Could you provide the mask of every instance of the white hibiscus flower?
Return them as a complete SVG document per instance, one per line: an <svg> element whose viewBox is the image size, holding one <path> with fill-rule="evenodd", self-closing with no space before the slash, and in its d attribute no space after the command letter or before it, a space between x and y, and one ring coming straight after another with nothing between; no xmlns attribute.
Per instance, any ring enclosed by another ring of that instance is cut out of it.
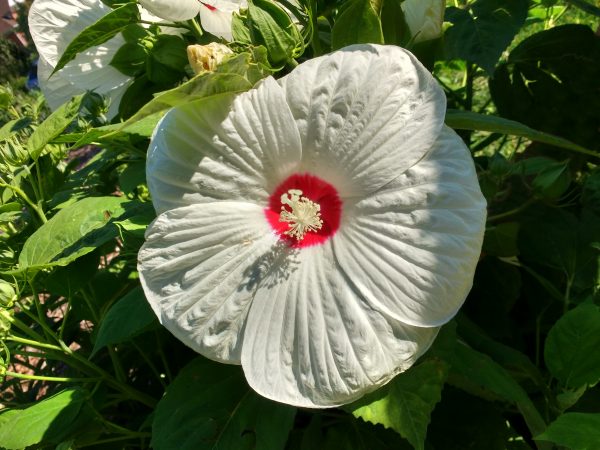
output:
<svg viewBox="0 0 600 450"><path fill-rule="evenodd" d="M199 14L201 3L197 0L139 0L140 5L156 16L169 21L183 21L191 19L195 17Z"/></svg>
<svg viewBox="0 0 600 450"><path fill-rule="evenodd" d="M415 43L421 42L438 38L442 35L442 30L445 8L445 0L404 0L401 5L402 10L405 16L405 19Z"/></svg>
<svg viewBox="0 0 600 450"><path fill-rule="evenodd" d="M458 136L444 125L445 95L427 70L408 51L392 46L358 45L303 63L279 81L267 77L257 88L236 96L218 96L171 110L157 126L149 152L147 166L148 181L158 218L150 225L139 258L139 271L146 296L162 324L189 347L213 360L242 365L249 384L264 397L303 407L328 407L347 403L381 386L408 368L427 350L441 326L454 316L470 289L483 238L486 208L469 151Z"/></svg>
<svg viewBox="0 0 600 450"><path fill-rule="evenodd" d="M244 8L248 8L247 0L207 0L201 2L200 17L203 29L214 35L229 41L233 40L232 33L232 22L233 14Z"/></svg>
<svg viewBox="0 0 600 450"><path fill-rule="evenodd" d="M124 43L123 37L119 34L103 44L89 49L79 54L62 69L51 77L49 77L67 47L78 34L110 12L111 10L99 0L35 0L29 12L29 27L40 57L38 65L38 77L41 88L51 109L55 109L76 95L92 90L100 94L109 96L111 103L108 116L113 118L117 113L120 100L132 81L130 77L123 74L109 64L117 51Z"/></svg>

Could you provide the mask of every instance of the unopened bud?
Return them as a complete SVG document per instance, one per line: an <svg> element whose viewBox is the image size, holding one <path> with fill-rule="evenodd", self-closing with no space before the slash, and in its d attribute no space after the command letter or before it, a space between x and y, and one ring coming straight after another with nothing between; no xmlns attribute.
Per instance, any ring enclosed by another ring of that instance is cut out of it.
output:
<svg viewBox="0 0 600 450"><path fill-rule="evenodd" d="M226 45L213 42L207 45L191 45L187 47L187 53L189 62L195 74L197 74L208 71L214 71L219 64L225 60L228 56L234 54Z"/></svg>
<svg viewBox="0 0 600 450"><path fill-rule="evenodd" d="M4 280L0 280L0 307L10 308L13 304L17 297L14 289L12 285Z"/></svg>

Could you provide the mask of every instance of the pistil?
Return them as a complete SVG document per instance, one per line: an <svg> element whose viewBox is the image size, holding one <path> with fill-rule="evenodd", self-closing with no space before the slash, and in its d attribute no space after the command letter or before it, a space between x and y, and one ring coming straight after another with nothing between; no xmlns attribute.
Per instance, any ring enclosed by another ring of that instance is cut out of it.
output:
<svg viewBox="0 0 600 450"><path fill-rule="evenodd" d="M303 191L298 189L290 189L281 196L281 209L279 221L289 223L289 229L283 234L296 238L299 242L303 239L306 233L318 231L322 228L323 222L320 211L320 205L303 196Z"/></svg>

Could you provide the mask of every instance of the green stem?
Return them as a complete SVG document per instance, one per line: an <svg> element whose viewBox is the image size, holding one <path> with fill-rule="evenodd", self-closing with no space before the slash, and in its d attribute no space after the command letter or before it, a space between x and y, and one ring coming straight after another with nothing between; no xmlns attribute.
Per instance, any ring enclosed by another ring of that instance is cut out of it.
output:
<svg viewBox="0 0 600 450"><path fill-rule="evenodd" d="M487 222L492 222L504 219L511 216L515 215L521 212L527 208L537 200L534 196L518 207L514 209L495 215L487 217Z"/></svg>
<svg viewBox="0 0 600 450"><path fill-rule="evenodd" d="M43 340L43 337L28 326L19 319L3 311L0 314L4 318L2 319L6 320L26 334L31 338L35 340Z"/></svg>
<svg viewBox="0 0 600 450"><path fill-rule="evenodd" d="M116 377L119 382L125 382L126 378L125 373L121 364L113 348L109 346L108 349L109 356L111 360ZM96 325L99 325L100 321L100 316L94 305L94 301L89 293L84 288L80 292L85 302L92 315L93 320Z"/></svg>
<svg viewBox="0 0 600 450"><path fill-rule="evenodd" d="M71 382L75 383L82 382L92 382L100 380L102 378L87 378L65 377L42 376L36 375L31 375L12 372L7 370L4 375L16 378L31 380L35 380L55 382Z"/></svg>
<svg viewBox="0 0 600 450"><path fill-rule="evenodd" d="M19 343L33 347L46 349L58 351L62 351L61 347L55 345L28 339L12 335L11 335L6 338L7 340Z"/></svg>
<svg viewBox="0 0 600 450"><path fill-rule="evenodd" d="M6 183L0 183L0 187L8 188L12 190L26 202L36 213L42 222L42 223L46 223L48 220L45 215L42 209L31 200L23 190L16 186L13 186Z"/></svg>
<svg viewBox="0 0 600 450"><path fill-rule="evenodd" d="M187 24L190 25L191 29L194 33L198 39L201 39L204 33L198 23L195 19L191 19L187 21Z"/></svg>
<svg viewBox="0 0 600 450"><path fill-rule="evenodd" d="M318 28L317 5L317 0L310 0L310 8L311 12L310 17L312 25L312 29L311 44L313 50L314 56L319 56L323 54L319 36Z"/></svg>
<svg viewBox="0 0 600 450"><path fill-rule="evenodd" d="M164 388L168 387L167 386L163 378L152 361L151 360L140 347L136 344L134 340L131 340L133 347L137 350L159 382L160 382L163 387Z"/></svg>
<svg viewBox="0 0 600 450"><path fill-rule="evenodd" d="M120 441L127 440L142 438L149 438L153 435L148 432L138 432L140 433L133 434L126 436L112 438L95 441L96 442L85 444L78 444L78 448L82 448L94 446L101 444L116 442Z"/></svg>
<svg viewBox="0 0 600 450"><path fill-rule="evenodd" d="M156 400L152 397L129 386L120 382L107 372L85 358L76 353L67 346L62 341L60 346L49 344L11 335L6 338L6 340L19 343L33 347L46 349L62 353L69 358L64 359L65 363L72 365L85 373L99 375L106 383L110 385L116 390L124 394L130 398L152 408L156 405Z"/></svg>

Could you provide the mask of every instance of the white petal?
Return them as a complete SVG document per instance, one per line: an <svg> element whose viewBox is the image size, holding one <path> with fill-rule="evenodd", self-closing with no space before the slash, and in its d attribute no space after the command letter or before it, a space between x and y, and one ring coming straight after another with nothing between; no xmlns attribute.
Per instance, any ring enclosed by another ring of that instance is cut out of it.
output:
<svg viewBox="0 0 600 450"><path fill-rule="evenodd" d="M230 41L232 40L232 16L234 12L238 12L240 8L247 8L247 0L206 0L201 2L200 17L202 28L208 32L214 35Z"/></svg>
<svg viewBox="0 0 600 450"><path fill-rule="evenodd" d="M215 202L201 205L188 206L168 211L157 218L148 229L145 242L138 255L138 267L142 284L148 300L162 324L184 343L196 351L212 359L239 364L240 357L239 338L256 285L255 267L266 264L278 239L271 231L261 207L247 203L231 202Z"/></svg>
<svg viewBox="0 0 600 450"><path fill-rule="evenodd" d="M479 257L485 225L486 203L480 190L471 156L460 138L451 130L446 127L427 157L377 192L347 208L344 222L333 240L334 250L340 265L372 307L403 322L417 326L438 326L447 322L463 303L472 285L474 271Z"/></svg>
<svg viewBox="0 0 600 450"><path fill-rule="evenodd" d="M120 100L133 80L129 77L123 74L109 64L115 54L124 42L120 34L99 46L91 48L79 54L62 69L50 78L50 74L69 43L86 27L94 23L111 10L98 0L65 0L61 2L42 0L36 0L30 10L29 19L30 28L42 63L38 73L43 91L51 108L55 108L71 97L89 91L94 91L100 94L109 96L111 103L108 116L113 117L117 114ZM66 97L64 101L58 102Z"/></svg>
<svg viewBox="0 0 600 450"><path fill-rule="evenodd" d="M242 94L233 99L231 95L214 96L198 103L191 104L171 110L157 126L149 151L147 167L147 177L155 208L159 213L175 207L218 199L223 200L248 200L266 205L269 193L298 166L301 155L300 137L280 87L272 78L268 78L257 88Z"/></svg>
<svg viewBox="0 0 600 450"><path fill-rule="evenodd" d="M330 407L348 403L385 384L397 374L409 368L429 346L437 334L438 329L413 327L394 320L372 309L352 287L353 280L344 276L334 258L330 243L320 246L308 247L277 261L263 279L251 305L243 338L242 365L247 379L252 388L267 398L302 407Z"/></svg>
<svg viewBox="0 0 600 450"><path fill-rule="evenodd" d="M112 10L99 0L35 0L29 12L29 27L38 52L46 61L54 67L64 51L73 39L85 28L93 24Z"/></svg>
<svg viewBox="0 0 600 450"><path fill-rule="evenodd" d="M343 197L362 196L373 191L387 183L421 159L435 141L443 124L446 103L444 93L432 76L410 52L394 46L354 45L334 53L305 62L278 81L285 89L288 103L299 128L303 146L303 169L329 181L337 187Z"/></svg>
<svg viewBox="0 0 600 450"><path fill-rule="evenodd" d="M53 70L53 66L51 65L40 55L37 68L38 70L38 80L46 101L51 109L54 110L80 93L77 87L76 87L66 79L58 74L50 78L50 75Z"/></svg>
<svg viewBox="0 0 600 450"><path fill-rule="evenodd" d="M408 26L415 43L438 38L442 35L442 27L444 18L445 4L445 0L404 0L401 5Z"/></svg>
<svg viewBox="0 0 600 450"><path fill-rule="evenodd" d="M198 15L201 5L198 0L139 0L139 3L153 14L163 19L171 21L183 21L191 19Z"/></svg>

